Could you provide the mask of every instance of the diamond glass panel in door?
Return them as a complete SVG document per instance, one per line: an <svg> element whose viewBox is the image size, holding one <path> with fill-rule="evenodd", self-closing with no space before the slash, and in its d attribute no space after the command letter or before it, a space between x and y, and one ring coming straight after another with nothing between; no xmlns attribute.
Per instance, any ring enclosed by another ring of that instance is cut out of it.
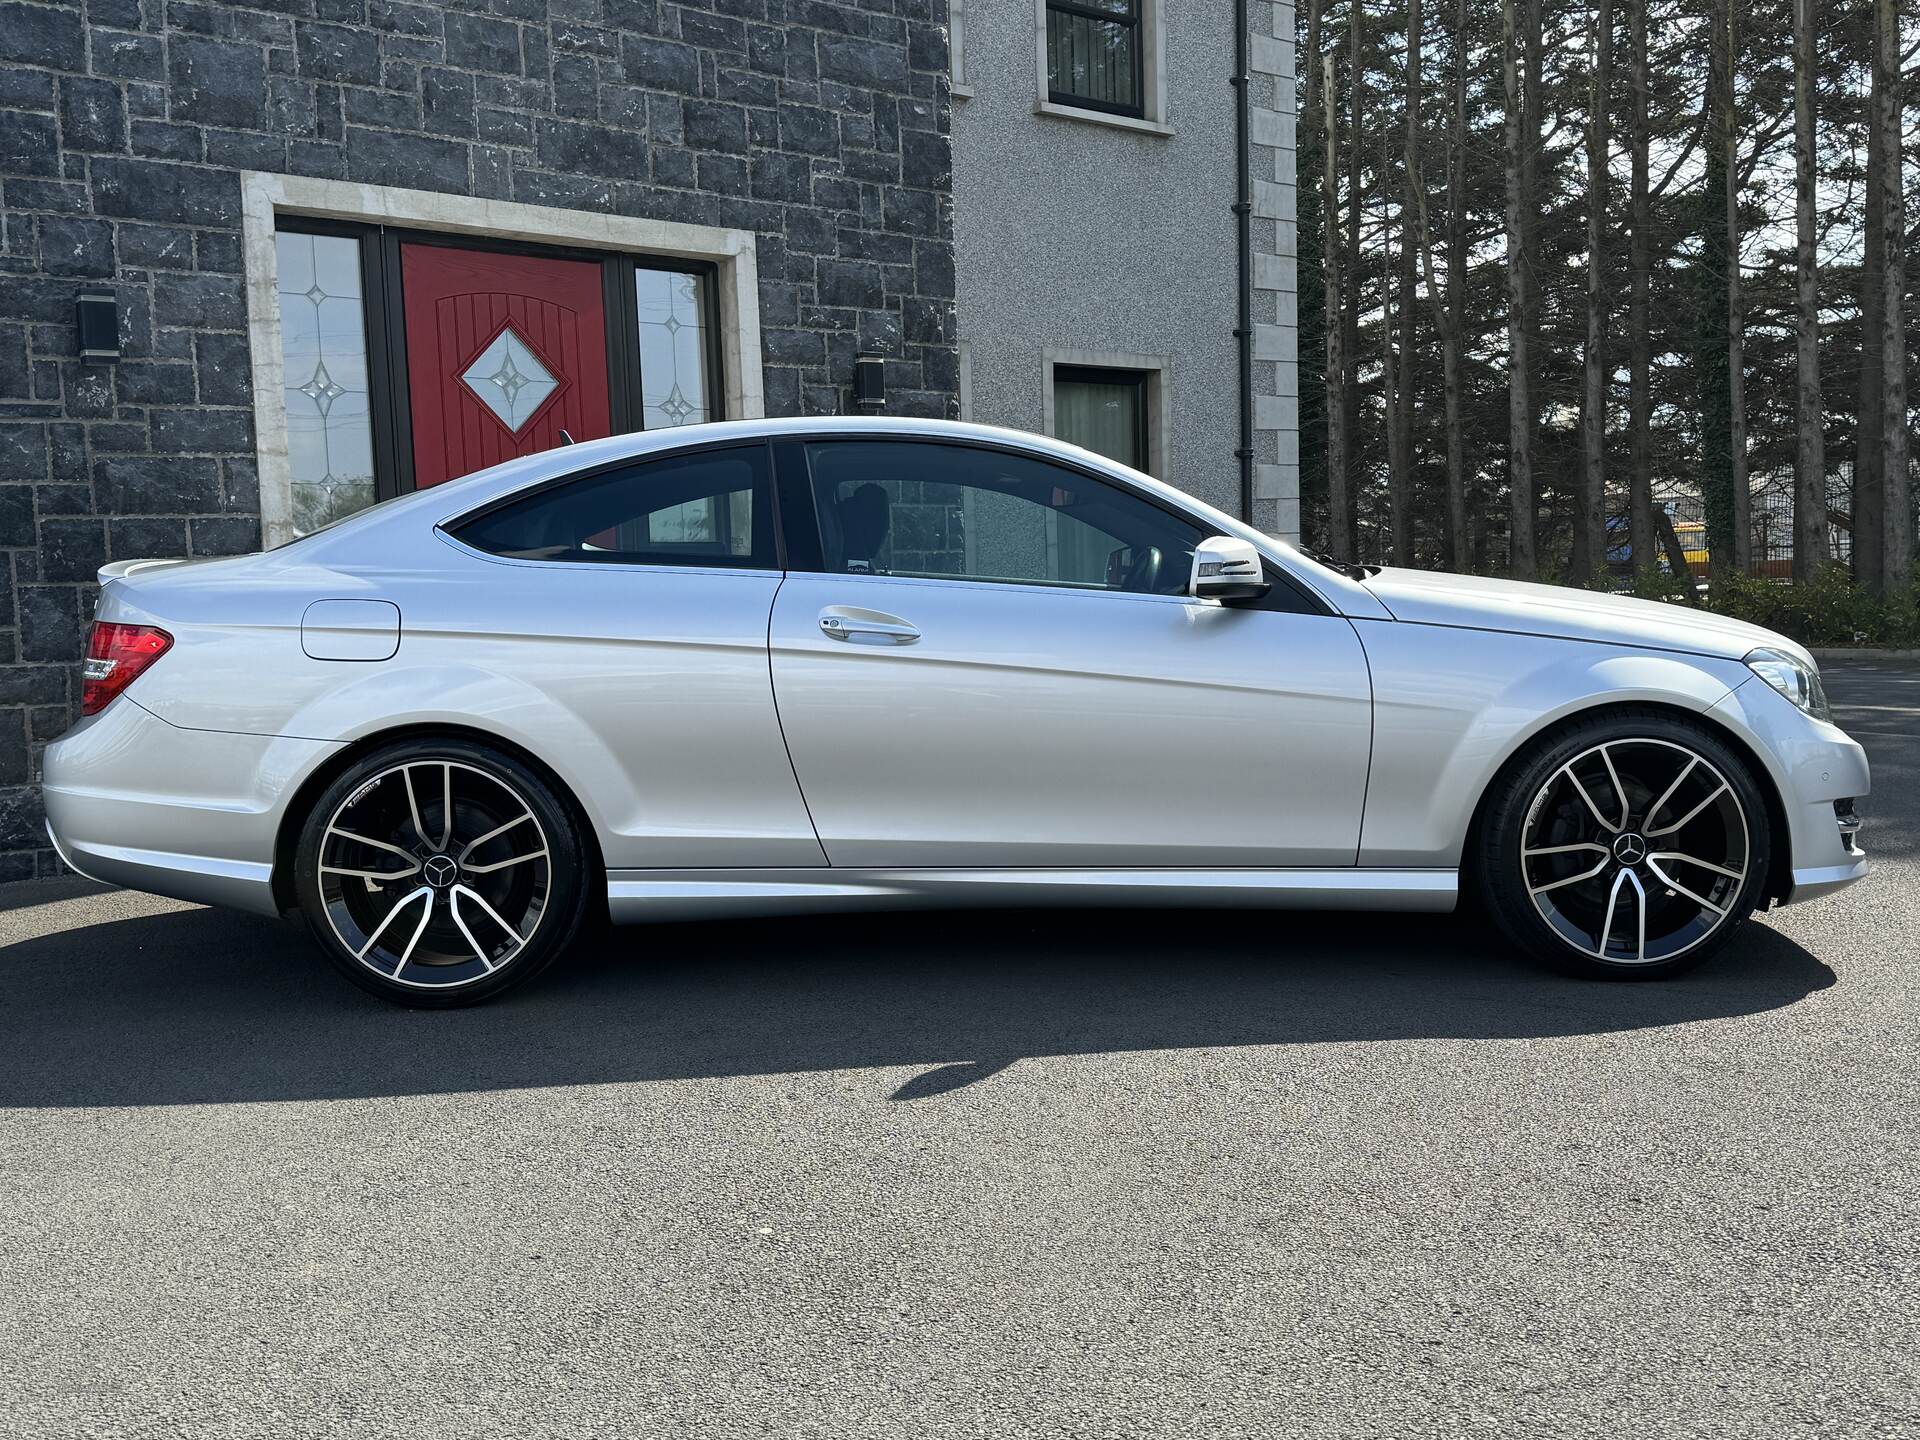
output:
<svg viewBox="0 0 1920 1440"><path fill-rule="evenodd" d="M712 418L707 373L707 335L704 279L694 273L641 269L635 272L643 407L643 428L649 430L704 422Z"/></svg>
<svg viewBox="0 0 1920 1440"><path fill-rule="evenodd" d="M279 312L294 528L304 534L374 502L373 444L369 406L360 242L352 237L281 232L276 235Z"/></svg>
<svg viewBox="0 0 1920 1440"><path fill-rule="evenodd" d="M423 488L521 456L611 434L604 267L600 261L535 251L487 250L423 239L399 246L414 486Z"/></svg>

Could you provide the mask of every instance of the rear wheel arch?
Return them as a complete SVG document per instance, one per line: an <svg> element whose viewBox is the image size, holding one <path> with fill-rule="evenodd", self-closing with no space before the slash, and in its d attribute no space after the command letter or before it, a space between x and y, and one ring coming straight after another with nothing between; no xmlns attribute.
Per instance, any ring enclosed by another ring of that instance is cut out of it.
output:
<svg viewBox="0 0 1920 1440"><path fill-rule="evenodd" d="M570 785L547 763L527 748L481 728L441 723L425 723L392 727L362 737L341 748L302 780L282 814L276 834L271 885L275 903L283 914L296 909L295 858L306 817L332 781L364 756L384 746L407 740L463 741L505 753L534 772L569 809L592 867L589 879L596 909L605 910L605 865L598 833L590 814Z"/></svg>

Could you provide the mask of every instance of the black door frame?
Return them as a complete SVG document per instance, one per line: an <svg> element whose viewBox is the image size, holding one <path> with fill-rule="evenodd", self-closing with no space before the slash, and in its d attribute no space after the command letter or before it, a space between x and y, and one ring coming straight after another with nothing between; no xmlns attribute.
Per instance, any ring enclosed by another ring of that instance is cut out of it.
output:
<svg viewBox="0 0 1920 1440"><path fill-rule="evenodd" d="M642 430L644 414L635 276L641 268L702 276L709 419L728 419L718 296L718 268L716 263L632 252L605 251L287 214L276 218L276 232L338 236L359 240L367 349L369 404L376 497L384 500L416 489L409 397L410 385L404 317L401 248L408 244L598 263L602 270L612 433Z"/></svg>

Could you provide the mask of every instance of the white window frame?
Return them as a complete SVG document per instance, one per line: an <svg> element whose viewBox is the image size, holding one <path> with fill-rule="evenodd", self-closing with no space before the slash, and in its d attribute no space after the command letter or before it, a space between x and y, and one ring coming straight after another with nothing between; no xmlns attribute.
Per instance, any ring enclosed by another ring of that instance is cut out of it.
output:
<svg viewBox="0 0 1920 1440"><path fill-rule="evenodd" d="M262 537L268 547L295 539L278 298L277 219L281 215L392 225L455 234L710 261L716 266L727 417L760 419L765 412L758 305L756 237L749 231L522 204L453 194L246 171L242 176L243 240Z"/></svg>
<svg viewBox="0 0 1920 1440"><path fill-rule="evenodd" d="M1167 38L1163 0L1141 0L1143 117L1125 116L1058 103L1051 99L1047 47L1047 0L1035 0L1036 12L1037 114L1075 121L1105 125L1170 138L1175 133L1167 122L1167 92L1165 56Z"/></svg>
<svg viewBox="0 0 1920 1440"><path fill-rule="evenodd" d="M965 54L966 26L965 0L949 0L950 93L956 99L971 99L975 93L967 79Z"/></svg>
<svg viewBox="0 0 1920 1440"><path fill-rule="evenodd" d="M1059 368L1105 369L1146 374L1147 473L1164 482L1171 482L1167 470L1167 440L1171 419L1170 379L1173 359L1170 355L1049 347L1042 351L1043 407L1043 432L1050 437L1059 438L1056 427L1055 370Z"/></svg>

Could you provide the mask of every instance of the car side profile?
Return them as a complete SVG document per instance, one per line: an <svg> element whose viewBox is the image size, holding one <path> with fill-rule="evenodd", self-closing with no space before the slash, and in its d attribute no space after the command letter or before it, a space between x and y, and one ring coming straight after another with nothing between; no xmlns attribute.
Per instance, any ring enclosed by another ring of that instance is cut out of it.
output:
<svg viewBox="0 0 1920 1440"><path fill-rule="evenodd" d="M1723 948L1754 909L1832 892L1865 874L1856 803L1869 792L1865 752L1830 721L1813 658L1780 635L1698 611L1555 587L1325 563L1102 457L1034 435L945 422L849 419L744 421L618 437L549 451L386 502L276 550L226 560L117 562L106 567L86 669L84 719L45 751L44 794L52 842L74 870L122 886L273 915L298 910L329 958L357 985L406 1005L470 1004L532 977L588 923L871 905L1216 904L1450 911L1468 887L1519 949L1585 976L1672 976Z"/></svg>

